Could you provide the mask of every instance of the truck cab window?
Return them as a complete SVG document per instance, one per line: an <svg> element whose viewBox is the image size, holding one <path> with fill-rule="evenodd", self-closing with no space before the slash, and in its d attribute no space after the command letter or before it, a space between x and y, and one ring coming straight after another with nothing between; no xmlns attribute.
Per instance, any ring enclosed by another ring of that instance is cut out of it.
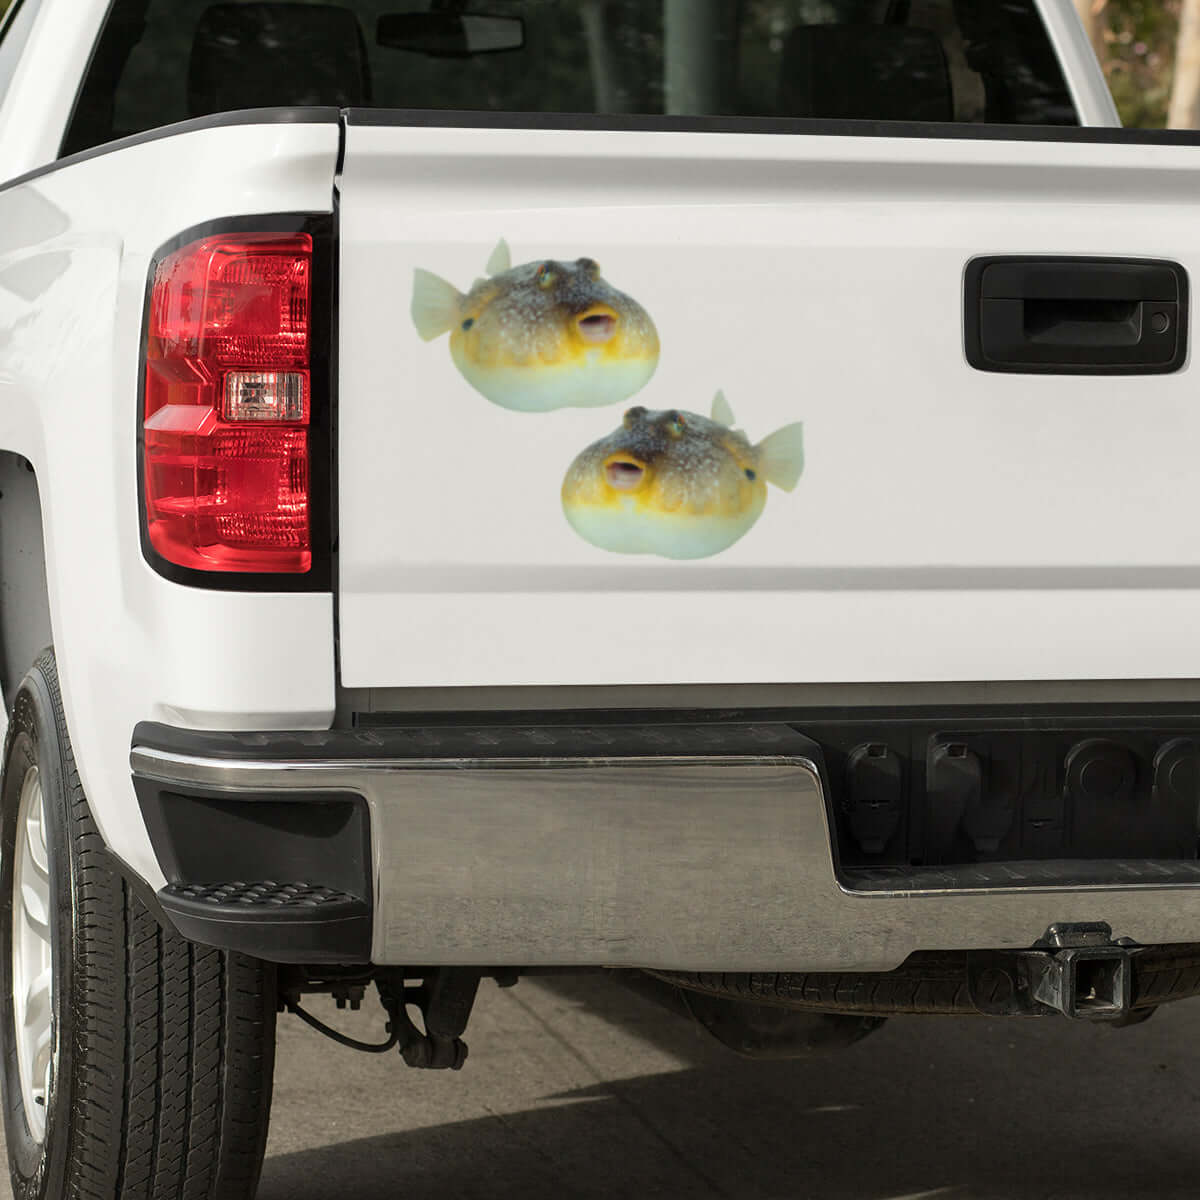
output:
<svg viewBox="0 0 1200 1200"><path fill-rule="evenodd" d="M344 3L177 0L115 0L63 149L67 153L180 120L243 108L323 105L436 110L844 119L1069 125L1079 123L1065 82L1033 0L657 0L490 0L476 13L464 3L430 3L426 0L348 0Z"/></svg>

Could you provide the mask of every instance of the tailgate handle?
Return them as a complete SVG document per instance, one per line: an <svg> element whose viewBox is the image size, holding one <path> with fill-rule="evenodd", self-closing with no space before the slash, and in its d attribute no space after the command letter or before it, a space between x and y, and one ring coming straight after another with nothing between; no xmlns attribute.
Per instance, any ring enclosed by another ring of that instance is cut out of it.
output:
<svg viewBox="0 0 1200 1200"><path fill-rule="evenodd" d="M966 353L970 366L987 371L1070 374L1151 374L1180 370L1186 359L1188 278L1182 265L1157 259L1043 258L977 258L967 266L965 302Z"/></svg>

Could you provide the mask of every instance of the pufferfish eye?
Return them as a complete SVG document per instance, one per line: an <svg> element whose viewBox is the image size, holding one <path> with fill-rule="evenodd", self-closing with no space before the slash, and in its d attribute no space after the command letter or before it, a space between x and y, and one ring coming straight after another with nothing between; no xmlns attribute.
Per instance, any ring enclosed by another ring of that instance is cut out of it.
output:
<svg viewBox="0 0 1200 1200"><path fill-rule="evenodd" d="M594 279L600 277L601 273L601 269L598 263L594 259L583 257L576 261L577 268L589 275Z"/></svg>
<svg viewBox="0 0 1200 1200"><path fill-rule="evenodd" d="M543 289L548 289L555 285L557 277L556 273L553 269L551 264L544 263L539 266L535 275L535 279L538 285Z"/></svg>
<svg viewBox="0 0 1200 1200"><path fill-rule="evenodd" d="M643 406L636 406L626 411L623 420L623 425L627 430L631 430L646 415L647 411Z"/></svg>
<svg viewBox="0 0 1200 1200"><path fill-rule="evenodd" d="M686 428L686 423L681 414L675 411L672 411L667 414L667 418L665 422L665 429L669 436L673 438L678 438L682 437Z"/></svg>

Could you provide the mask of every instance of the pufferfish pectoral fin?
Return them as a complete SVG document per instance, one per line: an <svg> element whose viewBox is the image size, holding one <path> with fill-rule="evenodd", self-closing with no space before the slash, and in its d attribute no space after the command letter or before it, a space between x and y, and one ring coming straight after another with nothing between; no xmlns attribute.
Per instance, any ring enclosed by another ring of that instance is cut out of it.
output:
<svg viewBox="0 0 1200 1200"><path fill-rule="evenodd" d="M805 466L803 424L795 423L784 427L769 436L758 446L760 471L768 482L790 493L797 485Z"/></svg>
<svg viewBox="0 0 1200 1200"><path fill-rule="evenodd" d="M729 428L733 427L736 420L732 409L727 400L723 390L718 390L714 398L711 413L711 419L715 422Z"/></svg>
<svg viewBox="0 0 1200 1200"><path fill-rule="evenodd" d="M511 268L511 254L510 249L505 239L501 238L485 266L486 275L493 277L508 272Z"/></svg>
<svg viewBox="0 0 1200 1200"><path fill-rule="evenodd" d="M430 272L417 268L414 272L414 278L411 314L419 336L426 341L430 341L451 330L456 323L461 296L457 289L445 280Z"/></svg>

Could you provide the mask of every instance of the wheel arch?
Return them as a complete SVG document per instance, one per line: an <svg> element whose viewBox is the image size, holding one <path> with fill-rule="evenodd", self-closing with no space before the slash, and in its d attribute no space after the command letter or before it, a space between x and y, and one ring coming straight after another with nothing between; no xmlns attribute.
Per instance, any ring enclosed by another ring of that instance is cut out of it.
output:
<svg viewBox="0 0 1200 1200"><path fill-rule="evenodd" d="M10 451L0 451L0 679L7 712L24 675L39 654L52 640L41 500L36 472L27 458Z"/></svg>

